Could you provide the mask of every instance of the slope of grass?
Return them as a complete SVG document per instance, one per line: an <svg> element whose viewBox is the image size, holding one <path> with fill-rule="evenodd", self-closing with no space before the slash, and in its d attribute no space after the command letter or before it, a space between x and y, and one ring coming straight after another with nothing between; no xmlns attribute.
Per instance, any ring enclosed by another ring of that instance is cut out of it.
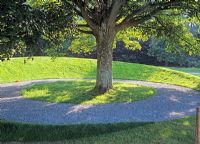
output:
<svg viewBox="0 0 200 144"><path fill-rule="evenodd" d="M89 59L69 58L57 58L54 62L48 57L34 57L34 61L30 60L24 65L24 58L16 58L9 61L4 62L0 62L0 83L4 83L11 82L29 80L41 79L56 78L95 78L96 74L96 60ZM120 79L127 79L147 81L158 82L173 84L187 87L195 89L200 90L200 77L194 76L181 72L164 68L152 66L138 64L134 64L121 62L113 62L113 77Z"/></svg>
<svg viewBox="0 0 200 144"><path fill-rule="evenodd" d="M120 123L114 124L82 125L71 125L61 126L41 125L37 125L14 123L0 121L0 141L3 142L8 141L35 142L39 141L41 144L45 141L48 143L57 141L61 141L57 143L76 144L136 144L195 144L195 118L193 117L183 119L165 122L151 123Z"/></svg>
<svg viewBox="0 0 200 144"><path fill-rule="evenodd" d="M30 142L37 142L41 143L50 141L53 143L56 141L61 141L57 143L78 144L125 144L191 144L195 143L195 116L178 120L154 123L127 123L109 124L87 125L68 125L62 126L40 125L25 124L10 122L0 121L0 142L9 142L13 141ZM23 58L17 58L10 61L0 62L0 83L39 79L58 78L95 78L96 74L96 61L89 59L67 58L58 58L53 62L47 57L38 57L33 61L28 61L25 65L23 62ZM168 83L179 85L199 90L200 78L185 73L158 67L144 65L119 62L113 62L113 74L114 78L139 80Z"/></svg>
<svg viewBox="0 0 200 144"><path fill-rule="evenodd" d="M44 101L61 103L88 104L104 104L108 103L125 102L131 102L145 99L151 97L156 94L155 93L155 89L147 87L141 86L125 83L114 83L113 88L113 89L106 93L102 94L98 94L98 92L94 90L95 81L68 81L66 82L59 82L44 84L38 84L26 88L22 91L22 95L23 95L27 98Z"/></svg>
<svg viewBox="0 0 200 144"><path fill-rule="evenodd" d="M200 76L200 68L193 68L195 67L191 68L184 68L174 67L170 67L171 69L184 72L188 73L193 75Z"/></svg>

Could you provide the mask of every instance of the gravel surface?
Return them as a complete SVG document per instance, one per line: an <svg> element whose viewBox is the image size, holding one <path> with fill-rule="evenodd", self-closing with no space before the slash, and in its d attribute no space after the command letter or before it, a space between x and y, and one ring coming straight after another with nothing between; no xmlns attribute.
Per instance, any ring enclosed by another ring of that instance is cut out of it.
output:
<svg viewBox="0 0 200 144"><path fill-rule="evenodd" d="M157 95L151 98L144 100L131 103L115 103L111 104L91 105L77 104L79 105L69 104L61 104L44 102L25 99L20 95L20 91L24 85L25 86L41 83L46 83L58 81L80 80L82 79L51 79L47 80L39 80L6 84L0 84L0 119L5 120L21 122L33 123L42 124L55 124L59 125L64 124L94 123L110 123L119 122L140 121L147 122L152 121L156 122L159 121L176 119L185 117L190 115L194 115L196 107L200 105L200 92L187 88L173 85L157 83L149 82L126 80L114 80L117 81L131 83L146 86L152 87L157 89ZM90 79L83 79L86 80L92 80Z"/></svg>

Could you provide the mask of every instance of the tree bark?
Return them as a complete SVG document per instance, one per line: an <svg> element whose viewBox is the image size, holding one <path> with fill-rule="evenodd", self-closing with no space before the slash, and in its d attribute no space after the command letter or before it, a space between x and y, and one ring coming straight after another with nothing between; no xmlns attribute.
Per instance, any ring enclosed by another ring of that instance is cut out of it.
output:
<svg viewBox="0 0 200 144"><path fill-rule="evenodd" d="M112 69L113 51L113 45L115 34L114 30L107 28L106 25L102 25L101 30L100 30L96 39L97 39L97 67L96 84L96 90L100 93L104 93L106 92L113 87L112 82Z"/></svg>

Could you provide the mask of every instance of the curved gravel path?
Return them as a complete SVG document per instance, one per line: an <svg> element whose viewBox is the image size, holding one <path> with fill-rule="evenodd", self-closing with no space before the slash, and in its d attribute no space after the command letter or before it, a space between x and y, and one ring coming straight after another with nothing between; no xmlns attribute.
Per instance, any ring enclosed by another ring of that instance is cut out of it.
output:
<svg viewBox="0 0 200 144"><path fill-rule="evenodd" d="M138 81L128 80L114 80L117 81L131 83L146 86L152 87L157 89L157 96L144 100L131 103L118 103L112 104L90 105L85 105L81 104L77 105L69 104L60 104L37 101L32 100L24 99L19 93L23 86L39 83L53 82L58 81L80 80L82 79L51 79L49 80L39 80L6 84L0 84L0 119L12 121L45 124L67 124L90 123L111 123L116 122L139 121L159 121L175 119L180 118L191 115L194 115L196 106L200 106L200 92L187 88L173 85L157 83L149 82ZM90 79L83 79L86 80L92 80Z"/></svg>

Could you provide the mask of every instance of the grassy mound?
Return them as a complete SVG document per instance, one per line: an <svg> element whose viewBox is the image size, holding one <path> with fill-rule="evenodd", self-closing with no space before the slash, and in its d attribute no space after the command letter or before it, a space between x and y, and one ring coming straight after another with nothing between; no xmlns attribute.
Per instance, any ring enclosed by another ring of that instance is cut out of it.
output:
<svg viewBox="0 0 200 144"><path fill-rule="evenodd" d="M96 74L96 60L89 59L71 58L58 58L52 61L50 57L35 57L33 61L29 60L25 65L23 58L15 58L10 61L0 62L0 83L4 83L11 82L29 80L41 79L56 78L95 78ZM122 79L126 79L137 80L157 82L173 84L187 87L195 89L200 90L200 78L196 76L192 76L192 75L177 71L159 67L145 65L128 63L120 62L113 62L113 78Z"/></svg>
<svg viewBox="0 0 200 144"><path fill-rule="evenodd" d="M40 125L24 124L0 121L0 142L22 141L23 142L38 142L40 143L52 141L52 143L59 141L58 143L79 144L108 144L106 143L115 144L127 143L146 144L191 144L195 143L195 117L190 117L182 119L164 122L152 123L127 123L109 124L87 125L70 125L62 126ZM4 62L0 62L0 83L3 83L19 81L40 79L57 78L95 78L96 74L96 61L89 59L67 58L58 58L54 61L51 61L49 57L38 57L33 61L29 61L24 65L24 58L17 58ZM200 78L185 73L158 67L144 65L119 62L113 62L113 77L120 79L127 79L149 81L166 83L178 85L200 90Z"/></svg>
<svg viewBox="0 0 200 144"><path fill-rule="evenodd" d="M34 142L41 141L38 143L57 143L54 141L59 141L58 144L64 144L62 143L71 144L131 144L195 144L195 117L185 118L185 119L154 123L125 123L109 124L87 125L71 125L61 126L41 125L37 125L14 123L0 121L0 141L3 142L7 141L8 142L15 141L30 142Z"/></svg>
<svg viewBox="0 0 200 144"><path fill-rule="evenodd" d="M168 67L171 69L184 72L189 73L193 75L200 76L200 68L193 68L195 67L189 68L184 68L180 67L182 68L178 67Z"/></svg>
<svg viewBox="0 0 200 144"><path fill-rule="evenodd" d="M89 81L68 81L66 82L59 82L44 84L39 84L26 88L22 91L22 95L23 95L27 98L51 102L64 103L85 104L104 104L108 103L125 102L131 102L145 99L155 95L155 89L147 87L141 86L125 83L114 83L114 85L113 89L108 92L104 94L99 95L94 89L95 82Z"/></svg>

